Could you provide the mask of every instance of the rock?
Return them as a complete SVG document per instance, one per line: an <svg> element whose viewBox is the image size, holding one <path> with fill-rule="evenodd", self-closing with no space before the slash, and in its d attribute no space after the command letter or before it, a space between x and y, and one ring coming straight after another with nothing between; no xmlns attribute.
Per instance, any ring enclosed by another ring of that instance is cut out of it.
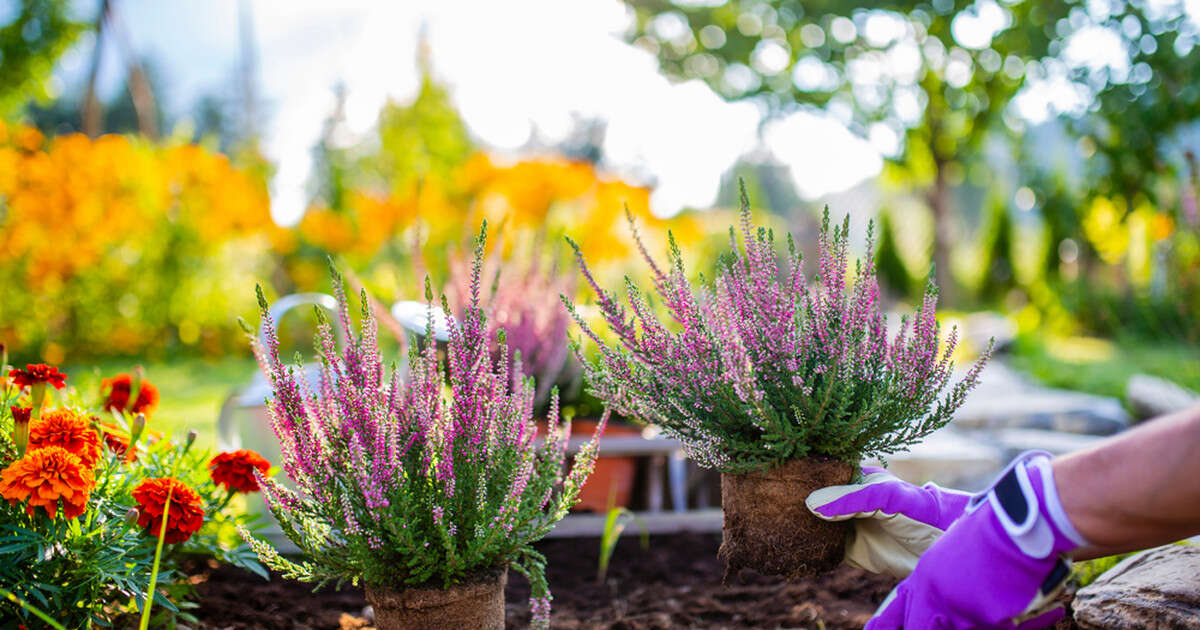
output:
<svg viewBox="0 0 1200 630"><path fill-rule="evenodd" d="M947 427L932 434L923 441L913 446L910 451L891 454L886 457L889 471L903 479L918 484L931 480L943 486L971 490L982 489L1003 467L1007 461L1001 449L984 441Z"/></svg>
<svg viewBox="0 0 1200 630"><path fill-rule="evenodd" d="M1200 546L1186 544L1160 547L1131 556L1100 576L1091 584L1079 590L1073 602L1074 618L1079 627L1085 630L1188 629L1200 628Z"/></svg>
<svg viewBox="0 0 1200 630"><path fill-rule="evenodd" d="M1010 318L1000 313L989 311L983 311L970 314L966 316L963 328L964 340L973 348L981 351L987 347L989 343L994 341L994 353L999 354L1009 349L1016 338L1018 330L1016 323Z"/></svg>
<svg viewBox="0 0 1200 630"><path fill-rule="evenodd" d="M992 439L1004 452L1005 459L1011 459L1023 452L1036 449L1048 451L1055 456L1088 448L1105 439L1104 437L1074 433L1033 429L1003 429L992 434Z"/></svg>
<svg viewBox="0 0 1200 630"><path fill-rule="evenodd" d="M981 386L979 392L972 392L954 416L954 423L961 428L988 429L1024 428L1094 435L1111 435L1128 427L1130 423L1129 415L1117 399L1069 391L1044 388L990 393Z"/></svg>
<svg viewBox="0 0 1200 630"><path fill-rule="evenodd" d="M1171 413L1184 409L1200 401L1200 395L1168 380L1144 374L1135 374L1128 380L1126 388L1126 399L1134 414L1143 419Z"/></svg>

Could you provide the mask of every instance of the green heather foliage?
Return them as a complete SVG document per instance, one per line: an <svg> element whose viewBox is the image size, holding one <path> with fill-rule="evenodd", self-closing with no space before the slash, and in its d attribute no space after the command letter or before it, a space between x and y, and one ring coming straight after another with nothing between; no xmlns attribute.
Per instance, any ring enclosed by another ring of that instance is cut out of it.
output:
<svg viewBox="0 0 1200 630"><path fill-rule="evenodd" d="M742 191L741 248L731 227L730 248L712 277L692 286L685 272L679 247L672 241L668 268L664 271L641 249L651 271L655 292L675 322L670 328L659 320L646 294L627 278L627 306L597 285L577 247L577 258L583 274L598 296L598 308L619 342L605 343L567 298L563 299L586 335L600 346L597 361L585 362L588 381L595 395L618 411L657 424L680 441L701 465L735 473L764 469L776 463L805 456L822 456L851 462L904 449L945 424L977 381L991 347L959 383L950 387L957 333L954 329L939 353L940 326L935 318L936 289L931 276L921 306L912 318L903 317L898 333L889 340L879 297L870 235L866 257L851 268L848 259L849 221L831 228L826 210L819 241L817 274L810 284L801 269L801 257L789 235L787 255L780 262L773 233L752 224L749 203Z"/></svg>
<svg viewBox="0 0 1200 630"><path fill-rule="evenodd" d="M347 580L384 588L412 586L449 587L484 571L509 566L527 576L532 586L531 604L534 627L547 627L551 600L544 573L545 559L530 546L569 511L592 468L606 416L563 476L570 425L558 421L557 395L552 393L545 437L540 436L533 412L535 385L510 358L503 335L495 358L491 355L480 291L485 235L481 231L473 263L470 296L460 316L452 320L444 362L439 360L436 343L410 348L406 373L393 367L387 375L376 341L377 327L364 292L360 333L354 336L342 281L334 270L334 289L340 305L340 322L349 339L344 350L337 350L330 323L321 315L316 341L321 380L316 392L297 371L280 363L277 340L260 290L265 340L250 339L275 392L269 408L283 455L282 467L300 491L261 478L267 501L286 534L308 557L299 563L284 559L266 543L252 541L264 562L286 576L319 583ZM426 280L430 328L433 320L432 290ZM442 310L451 317L448 301L442 296Z"/></svg>

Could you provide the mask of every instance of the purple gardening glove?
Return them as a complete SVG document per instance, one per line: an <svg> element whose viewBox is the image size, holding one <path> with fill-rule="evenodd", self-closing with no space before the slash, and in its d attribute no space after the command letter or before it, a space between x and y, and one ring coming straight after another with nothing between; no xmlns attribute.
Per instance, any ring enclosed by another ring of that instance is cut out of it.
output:
<svg viewBox="0 0 1200 630"><path fill-rule="evenodd" d="M920 556L941 537L945 530L964 513L971 495L965 492L942 488L930 482L922 486L912 485L877 467L862 467L863 478L860 483L822 488L810 494L806 501L808 507L819 518L834 521L854 519L854 530L846 545L845 563L869 571L903 578L912 573Z"/></svg>
<svg viewBox="0 0 1200 630"><path fill-rule="evenodd" d="M1030 629L1050 627L1065 615L1063 610L1054 600L1070 572L1067 553L1087 544L1067 518L1058 497L1048 453L1036 451L1018 457L989 489L972 497L966 511L920 559L914 572L894 589L865 628L869 630Z"/></svg>

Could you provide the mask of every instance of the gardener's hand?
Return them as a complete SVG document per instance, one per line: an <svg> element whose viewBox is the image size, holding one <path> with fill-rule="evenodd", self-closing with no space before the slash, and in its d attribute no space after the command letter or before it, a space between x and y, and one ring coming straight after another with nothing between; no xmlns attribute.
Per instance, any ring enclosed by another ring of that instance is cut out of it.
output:
<svg viewBox="0 0 1200 630"><path fill-rule="evenodd" d="M808 508L820 518L833 521L855 519L853 536L847 543L845 558L847 564L872 572L903 578L912 573L920 557L964 511L971 495L965 492L942 488L930 482L922 486L912 485L877 467L862 467L863 478L860 483L822 488L810 494L806 501Z"/></svg>
<svg viewBox="0 0 1200 630"><path fill-rule="evenodd" d="M966 511L920 559L914 572L894 589L865 628L869 630L964 629L1029 629L1049 627L1063 617L1063 609L1053 601L1070 571L1066 554L1086 544L1066 516L1059 499L1048 454L1034 451L1016 459L991 488L971 498Z"/></svg>

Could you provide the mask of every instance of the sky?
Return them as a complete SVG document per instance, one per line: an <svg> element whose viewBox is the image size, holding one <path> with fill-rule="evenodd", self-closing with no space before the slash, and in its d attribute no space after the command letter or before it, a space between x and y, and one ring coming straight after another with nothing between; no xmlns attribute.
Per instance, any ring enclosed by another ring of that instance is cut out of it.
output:
<svg viewBox="0 0 1200 630"><path fill-rule="evenodd" d="M631 26L632 14L619 0L511 0L433 0L422 2L279 0L225 0L115 0L119 30L137 56L154 60L172 118L191 111L195 99L205 94L236 95L239 58L239 11L245 7L253 20L258 68L258 95L264 115L263 150L278 168L271 185L273 217L283 225L297 221L307 205L312 148L335 105L334 86L346 86L346 128L353 134L367 134L386 100L410 101L418 87L417 52L419 31L427 32L435 77L446 85L474 137L493 151L515 154L534 134L551 143L567 135L575 115L608 121L603 151L615 175L654 186L652 209L659 215L670 215L685 207L705 207L713 203L722 175L741 155L764 148L791 168L798 192L808 199L839 192L877 174L882 165L881 146L858 137L825 114L801 113L766 123L754 104L725 102L700 82L673 83L660 74L651 55L625 43L621 34ZM1034 121L1045 117L1053 104L1070 107L1070 88L1050 83L1017 102L1022 115ZM79 85L86 73L93 44L85 40L64 56L55 75L63 85ZM123 59L118 46L107 46L101 67L100 96L108 97L122 85ZM1081 46L1081 60L1104 41ZM96 13L81 0L83 15Z"/></svg>

